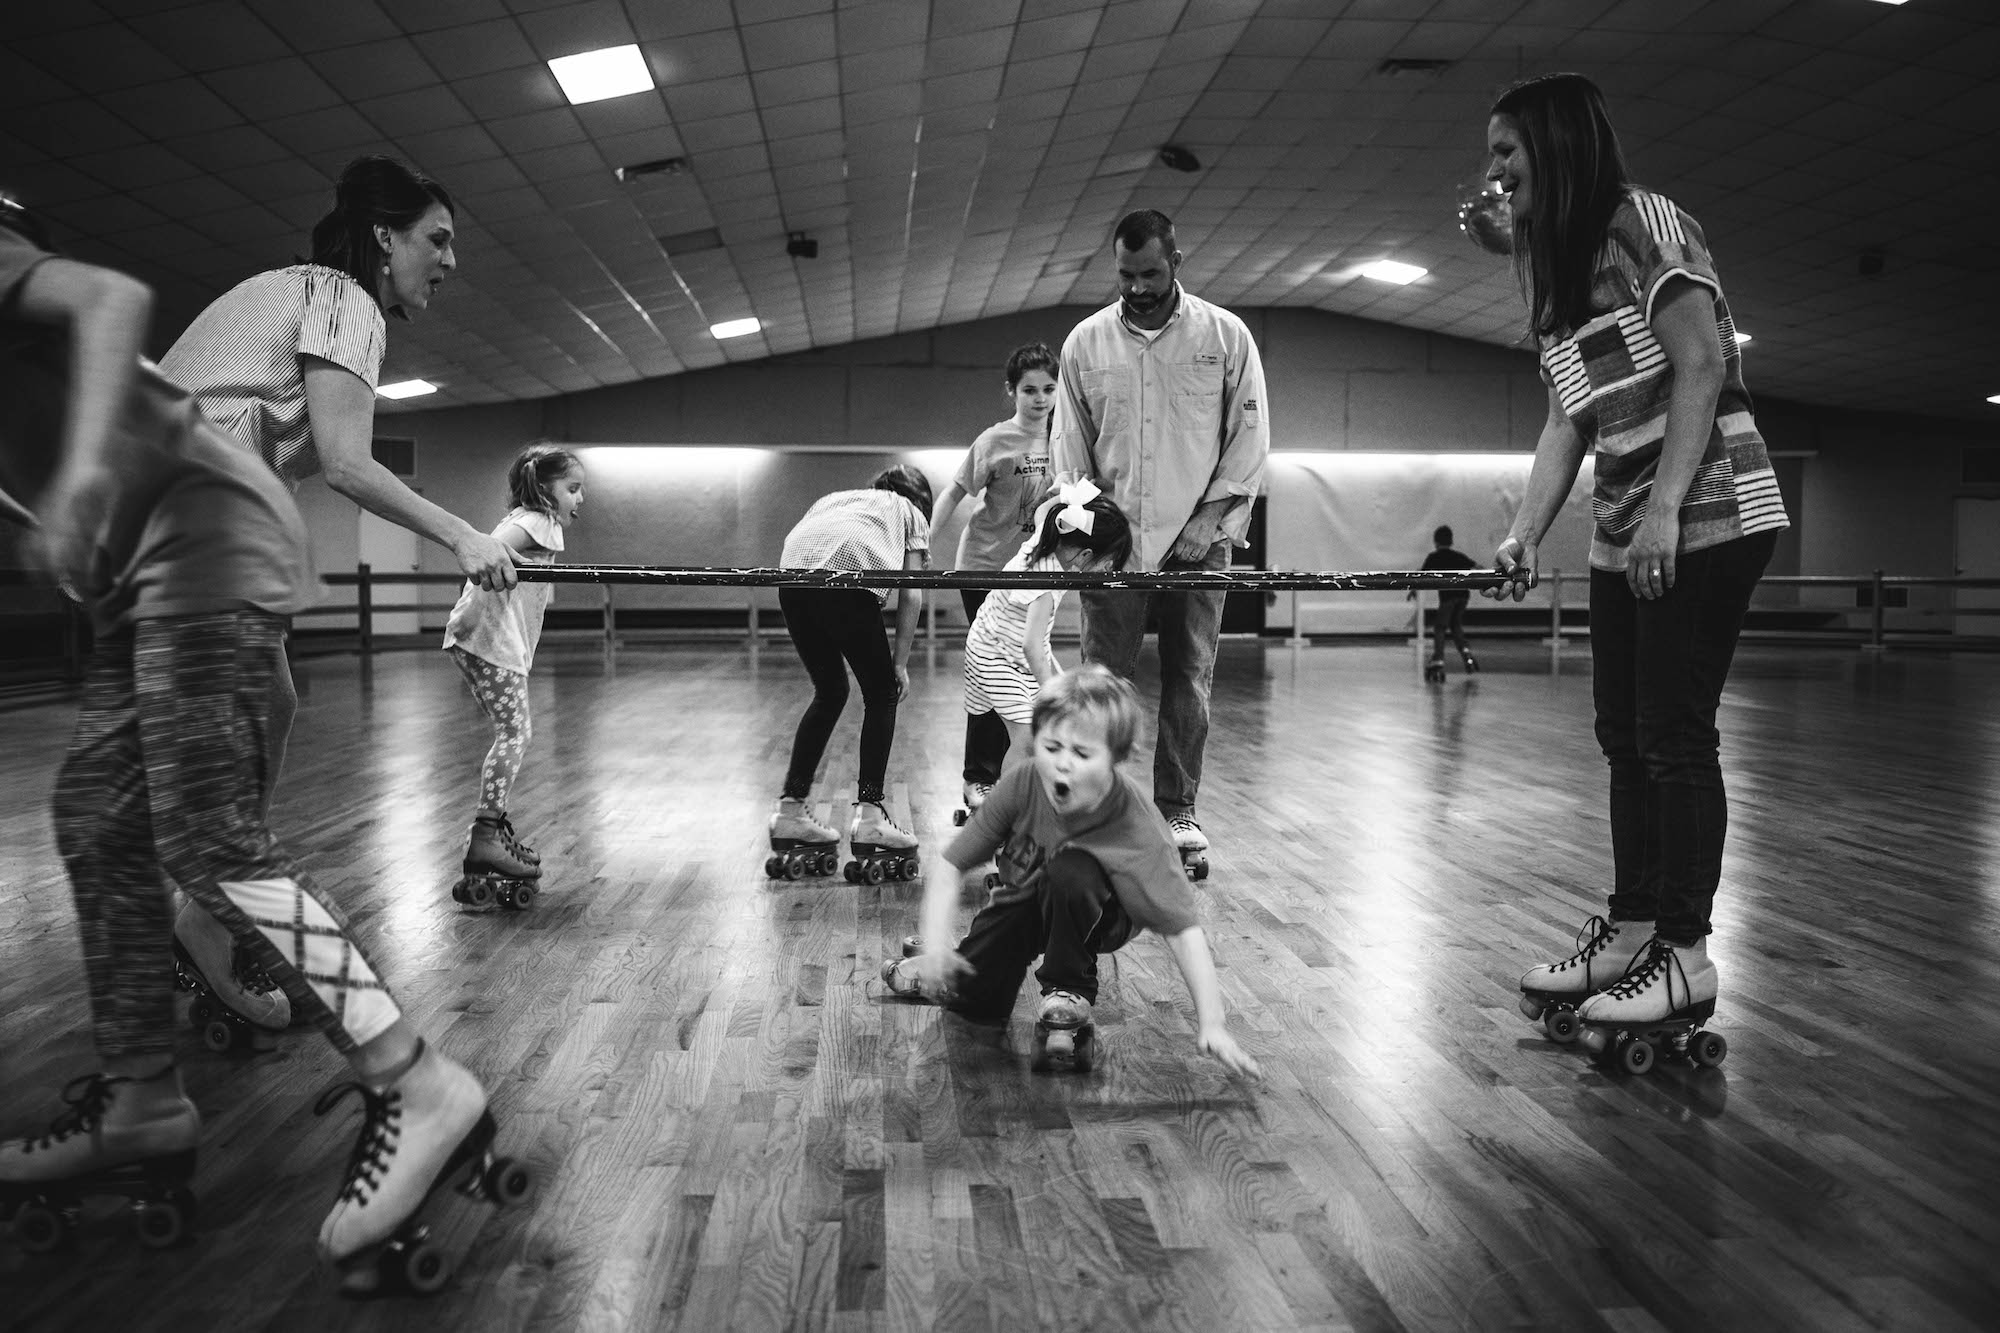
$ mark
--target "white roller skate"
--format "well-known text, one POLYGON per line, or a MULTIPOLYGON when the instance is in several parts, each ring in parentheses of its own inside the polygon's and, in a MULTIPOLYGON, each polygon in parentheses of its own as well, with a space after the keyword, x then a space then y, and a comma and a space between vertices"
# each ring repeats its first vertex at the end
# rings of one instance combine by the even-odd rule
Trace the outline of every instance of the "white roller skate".
POLYGON ((537 895, 542 866, 525 858, 504 812, 481 812, 473 822, 463 863, 463 876, 451 892, 456 901, 480 908, 497 902, 503 909, 520 910, 527 908, 537 895))
POLYGON ((1726 1056, 1727 1042, 1721 1035, 1699 1029, 1714 1013, 1720 977, 1707 955, 1705 938, 1692 945, 1674 945, 1654 935, 1627 975, 1603 992, 1584 1001, 1577 1011, 1583 1044, 1603 1065, 1639 1075, 1652 1067, 1658 1056, 1669 1054, 1685 1057, 1704 1067, 1718 1066, 1726 1056))
POLYGON ((190 1187, 202 1125, 198 1112, 171 1067, 148 1081, 92 1074, 72 1081, 62 1093, 68 1107, 43 1134, 0 1144, 0 1211, 11 1216, 15 1239, 28 1254, 45 1254, 60 1248, 71 1236, 86 1198, 113 1195, 129 1200, 141 1244, 158 1249, 178 1243, 193 1227, 197 1204, 190 1187))
POLYGON ((410 1067, 379 1091, 359 1081, 338 1085, 320 1097, 314 1113, 324 1115, 350 1092, 359 1092, 364 1103, 364 1123, 351 1153, 342 1189, 318 1236, 321 1257, 341 1271, 343 1293, 362 1296, 396 1284, 420 1294, 438 1290, 450 1276, 450 1258, 430 1241, 419 1215, 440 1186, 455 1185, 461 1194, 505 1205, 525 1197, 531 1182, 526 1167, 492 1153, 496 1129, 483 1088, 470 1072, 433 1049, 423 1047, 410 1067))
POLYGON ((1094 1061, 1094 1037, 1093 1006, 1091 1001, 1067 991, 1053 990, 1043 996, 1035 1028, 1035 1044, 1032 1067, 1036 1072, 1071 1070, 1080 1073, 1089 1072, 1094 1061))
POLYGON ((1210 845, 1192 811, 1173 816, 1168 822, 1186 873, 1191 880, 1205 880, 1208 875, 1208 862, 1205 854, 1210 845))
POLYGON ((795 880, 810 875, 831 875, 839 866, 838 831, 816 820, 804 798, 781 797, 770 821, 770 843, 772 851, 765 864, 766 878, 795 880))
POLYGON ((994 784, 985 782, 966 782, 962 789, 962 805, 953 812, 953 824, 962 827, 983 805, 990 796, 994 788, 994 784))
POLYGON ((1652 922, 1614 922, 1593 914, 1576 933, 1577 952, 1562 960, 1530 969, 1521 979, 1520 1011, 1531 1020, 1540 1019, 1549 1038, 1563 1045, 1576 1040, 1579 1022, 1576 1010, 1586 999, 1617 983, 1644 951, 1652 932, 1652 922))
POLYGON ((843 869, 848 882, 878 884, 887 879, 915 880, 921 871, 916 837, 893 822, 880 802, 862 802, 858 805, 848 833, 852 859, 843 869))
POLYGON ((270 1035, 285 1030, 293 1019, 289 999, 262 968, 247 958, 226 926, 190 898, 177 913, 173 930, 176 987, 194 994, 188 1010, 190 1026, 201 1032, 206 1047, 219 1053, 235 1049, 268 1050, 275 1047, 270 1035))

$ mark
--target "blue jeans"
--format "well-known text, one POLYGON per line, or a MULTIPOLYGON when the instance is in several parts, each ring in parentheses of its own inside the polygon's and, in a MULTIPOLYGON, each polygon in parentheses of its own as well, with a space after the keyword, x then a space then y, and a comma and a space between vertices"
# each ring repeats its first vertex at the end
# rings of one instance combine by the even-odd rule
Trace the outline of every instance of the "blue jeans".
MULTIPOLYGON (((1129 680, 1135 676, 1150 611, 1157 613, 1161 676, 1161 695, 1154 768, 1154 801, 1165 817, 1194 814, 1208 729, 1211 684, 1226 593, 1221 590, 1154 591, 1104 590, 1080 592, 1083 617, 1083 659, 1103 665, 1129 680)), ((1163 561, 1160 571, 1217 570, 1229 569, 1231 546, 1227 539, 1214 544, 1199 562, 1163 561)))
POLYGON ((1615 879, 1609 905, 1611 919, 1655 923, 1656 933, 1675 943, 1696 942, 1708 934, 1727 824, 1727 801, 1719 760, 1718 704, 1753 590, 1771 556, 1778 534, 1767 531, 1677 557, 1675 585, 1657 600, 1639 600, 1621 572, 1591 571, 1590 624, 1597 737, 1610 766, 1609 807, 1615 879))

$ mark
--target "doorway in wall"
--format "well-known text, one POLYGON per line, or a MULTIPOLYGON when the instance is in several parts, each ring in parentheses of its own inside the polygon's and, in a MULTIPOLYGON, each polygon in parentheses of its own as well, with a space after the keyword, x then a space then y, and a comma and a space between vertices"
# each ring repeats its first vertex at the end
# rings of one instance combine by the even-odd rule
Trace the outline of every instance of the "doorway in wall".
MULTIPOLYGON (((419 572, 419 538, 417 534, 364 510, 359 513, 358 549, 360 561, 369 565, 374 575, 419 572)), ((372 618, 373 632, 378 635, 415 635, 421 632, 419 613, 411 612, 376 612, 372 618)), ((420 600, 421 587, 409 584, 391 584, 374 588, 373 601, 378 604, 411 604, 420 600)))

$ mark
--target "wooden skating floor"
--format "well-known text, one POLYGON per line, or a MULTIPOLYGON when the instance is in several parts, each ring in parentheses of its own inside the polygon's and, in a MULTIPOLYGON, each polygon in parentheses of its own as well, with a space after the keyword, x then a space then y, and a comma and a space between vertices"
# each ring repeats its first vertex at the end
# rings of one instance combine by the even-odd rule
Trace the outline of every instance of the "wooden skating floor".
MULTIPOLYGON (((521 1209, 445 1208, 461 1271, 438 1297, 343 1304, 311 1253, 358 1123, 355 1102, 316 1120, 311 1101, 345 1066, 309 1031, 250 1061, 210 1054, 183 1029, 183 1070, 206 1118, 197 1242, 155 1254, 100 1200, 72 1252, 34 1261, 0 1239, 0 1326, 33 1330, 622 1329, 1754 1330, 1996 1328, 2000 1289, 2000 658, 1748 646, 1722 709, 1733 823, 1714 940, 1727 1063, 1612 1077, 1517 1013, 1519 973, 1566 952, 1608 879, 1607 825, 1583 653, 1554 675, 1539 648, 1487 643, 1485 675, 1423 686, 1402 648, 1226 643, 1220 662, 1202 806, 1215 873, 1198 891, 1235 1029, 1265 1065, 1267 1083, 1241 1087, 1193 1051, 1190 1008, 1165 946, 1145 936, 1106 964, 1097 1072, 1056 1078, 1027 1072, 1025 997, 1005 1050, 981 1044, 931 1008, 884 1000, 876 966, 913 925, 919 886, 764 880, 764 825, 807 687, 787 649, 627 648, 612 671, 589 649, 551 646, 533 681, 536 735, 515 803, 516 824, 545 854, 545 896, 523 916, 461 910, 449 897, 486 737, 453 668, 435 651, 302 662, 305 696, 274 818, 279 832, 345 904, 409 1014, 489 1083, 505 1149, 531 1161, 538 1187, 521 1209)), ((51 704, 0 713, 0 1133, 42 1129, 64 1081, 92 1067, 76 931, 45 808, 72 710, 51 704)), ((957 654, 918 652, 891 765, 892 803, 930 845, 951 836, 962 732, 957 654)), ((859 700, 837 733, 819 792, 845 824, 859 700)))

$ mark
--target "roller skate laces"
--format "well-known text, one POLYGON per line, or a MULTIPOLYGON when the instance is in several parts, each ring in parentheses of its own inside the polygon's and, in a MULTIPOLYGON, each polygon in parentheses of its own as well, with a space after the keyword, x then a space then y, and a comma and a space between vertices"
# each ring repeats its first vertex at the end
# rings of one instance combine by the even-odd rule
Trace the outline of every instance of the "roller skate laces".
MULTIPOLYGON (((1593 964, 1616 940, 1621 932, 1619 926, 1601 915, 1594 915, 1587 919, 1576 935, 1577 952, 1560 961, 1534 969, 1523 979, 1523 987, 1550 990, 1575 990, 1580 994, 1605 989, 1606 978, 1593 980, 1593 964)), ((1629 961, 1622 975, 1630 975, 1631 965, 1629 961)))
POLYGON ((519 837, 507 815, 503 813, 499 818, 499 830, 503 841, 510 853, 526 864, 540 866, 541 860, 538 852, 519 837))
MULTIPOLYGON (((1711 983, 1708 995, 1698 995, 1676 947, 1655 935, 1620 980, 1580 1006, 1579 1015, 1586 1023, 1637 1023, 1664 1022, 1693 1009, 1700 1000, 1714 1001, 1714 989, 1711 983)), ((1714 968, 1697 963, 1695 980, 1714 980, 1714 968)))
POLYGON ((90 1073, 70 1081, 60 1094, 67 1108, 57 1115, 43 1134, 24 1138, 17 1142, 18 1152, 23 1156, 47 1151, 77 1136, 94 1133, 101 1124, 115 1085, 133 1080, 90 1073))

